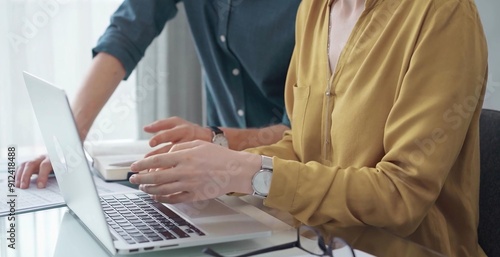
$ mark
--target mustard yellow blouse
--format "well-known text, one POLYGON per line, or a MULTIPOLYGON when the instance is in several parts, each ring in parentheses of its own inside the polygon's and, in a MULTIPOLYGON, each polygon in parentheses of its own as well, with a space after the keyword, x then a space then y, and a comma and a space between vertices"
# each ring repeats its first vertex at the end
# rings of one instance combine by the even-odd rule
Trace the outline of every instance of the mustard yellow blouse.
POLYGON ((293 128, 285 133, 282 140, 274 145, 256 148, 251 151, 273 157, 274 173, 269 195, 264 203, 268 206, 289 212, 299 221, 309 225, 320 225, 327 229, 333 226, 367 225, 380 227, 450 256, 485 256, 477 242, 479 175, 479 135, 478 122, 487 79, 487 48, 482 26, 473 0, 366 0, 366 7, 341 54, 335 73, 331 74, 328 63, 327 46, 330 5, 328 0, 303 0, 296 20, 296 43, 287 78, 285 95, 287 111, 293 128))

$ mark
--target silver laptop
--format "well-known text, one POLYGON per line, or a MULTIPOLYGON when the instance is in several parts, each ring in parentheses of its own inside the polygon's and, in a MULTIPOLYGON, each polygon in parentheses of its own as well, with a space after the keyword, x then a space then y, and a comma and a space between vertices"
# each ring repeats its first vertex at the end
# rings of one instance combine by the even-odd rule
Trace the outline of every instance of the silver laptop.
POLYGON ((108 251, 113 254, 125 254, 209 244, 268 236, 272 233, 269 228, 250 217, 240 213, 217 200, 172 205, 162 204, 154 201, 147 195, 140 191, 132 194, 110 195, 98 195, 90 168, 85 156, 77 131, 71 110, 65 92, 38 78, 24 71, 24 79, 45 143, 62 195, 69 209, 108 251))

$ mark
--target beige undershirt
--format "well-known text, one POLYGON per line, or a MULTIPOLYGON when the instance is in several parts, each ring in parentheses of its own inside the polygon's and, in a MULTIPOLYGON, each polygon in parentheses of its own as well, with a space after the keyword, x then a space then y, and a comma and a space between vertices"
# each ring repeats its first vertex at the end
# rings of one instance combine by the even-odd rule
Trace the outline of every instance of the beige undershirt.
POLYGON ((338 60, 342 50, 346 44, 353 29, 362 12, 365 8, 365 0, 337 0, 332 3, 330 10, 330 17, 329 46, 328 53, 331 72, 334 73, 338 60))

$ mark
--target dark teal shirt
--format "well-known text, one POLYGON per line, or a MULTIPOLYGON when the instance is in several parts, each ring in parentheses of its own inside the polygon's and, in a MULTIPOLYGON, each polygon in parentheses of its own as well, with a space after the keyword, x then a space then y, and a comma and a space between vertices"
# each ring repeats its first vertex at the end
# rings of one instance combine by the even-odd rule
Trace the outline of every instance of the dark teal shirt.
MULTIPOLYGON (((300 0, 185 0, 183 1, 197 50, 198 56, 205 71, 203 79, 207 94, 207 125, 244 128, 249 127, 261 127, 281 123, 290 126, 284 107, 284 87, 287 71, 294 45, 295 19, 300 0)), ((93 51, 94 55, 100 52, 106 52, 118 58, 125 68, 128 77, 143 56, 147 47, 162 30, 166 22, 175 16, 177 11, 176 4, 181 0, 128 0, 123 3, 111 18, 111 23, 93 51)))

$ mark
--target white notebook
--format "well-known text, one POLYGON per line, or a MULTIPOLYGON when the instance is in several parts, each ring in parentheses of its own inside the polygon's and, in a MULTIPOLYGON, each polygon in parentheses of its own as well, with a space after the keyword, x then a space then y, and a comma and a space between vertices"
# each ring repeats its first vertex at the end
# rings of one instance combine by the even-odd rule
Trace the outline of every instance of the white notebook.
POLYGON ((145 140, 132 141, 128 140, 111 140, 107 141, 90 142, 86 141, 84 144, 85 149, 93 159, 93 163, 92 166, 105 181, 120 181, 127 180, 130 172, 130 165, 134 162, 143 158, 148 153, 163 146, 163 145, 153 148, 149 147, 149 142, 145 140))

